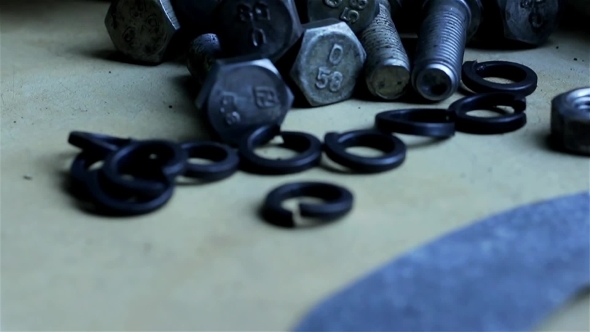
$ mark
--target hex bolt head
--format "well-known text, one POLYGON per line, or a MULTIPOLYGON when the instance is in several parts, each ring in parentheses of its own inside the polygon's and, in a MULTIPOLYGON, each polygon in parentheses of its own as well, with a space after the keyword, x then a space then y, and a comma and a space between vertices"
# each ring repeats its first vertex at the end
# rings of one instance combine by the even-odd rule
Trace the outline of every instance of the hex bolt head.
POLYGON ((388 1, 381 1, 379 13, 371 25, 360 34, 360 40, 367 53, 367 59, 364 70, 365 80, 368 90, 373 96, 387 100, 395 100, 402 96, 407 90, 410 80, 410 64, 409 59, 395 26, 391 18, 388 1))
POLYGON ((105 19, 105 24, 109 35, 116 49, 133 61, 149 64, 158 64, 164 61, 171 42, 179 30, 180 26, 169 0, 114 0, 111 4, 105 19))
POLYGON ((360 42, 346 23, 333 19, 327 19, 313 22, 304 25, 305 30, 299 51, 294 62, 289 71, 289 76, 297 88, 305 98, 309 105, 314 107, 326 105, 342 101, 352 97, 357 79, 361 72, 367 55, 360 42))
POLYGON ((310 22, 330 18, 338 19, 348 24, 355 33, 359 33, 368 27, 378 14, 379 6, 376 0, 305 0, 308 2, 305 5, 307 18, 310 22))
POLYGON ((484 0, 484 8, 486 8, 486 14, 478 38, 483 41, 488 40, 507 40, 533 46, 538 46, 544 44, 552 33, 558 28, 559 24, 565 4, 563 0, 484 0))
POLYGON ((418 44, 411 78, 414 89, 424 98, 431 101, 441 101, 447 99, 458 90, 461 78, 460 73, 467 41, 476 33, 481 21, 482 6, 480 0, 423 0, 423 9, 425 16, 418 34, 418 44))
POLYGON ((207 77, 195 102, 198 109, 207 113, 208 120, 220 139, 226 143, 236 145, 240 142, 244 134, 253 129, 264 125, 281 124, 294 101, 294 96, 271 61, 267 59, 261 59, 250 56, 217 60, 207 77))
POLYGON ((222 52, 217 35, 208 33, 210 34, 203 34, 192 41, 189 45, 187 53, 187 67, 192 76, 196 79, 199 84, 203 84, 210 70, 217 60, 222 57, 222 52))
POLYGON ((303 30, 293 0, 223 0, 216 9, 214 30, 218 37, 225 53, 229 56, 241 56, 255 54, 263 58, 268 58, 275 63, 299 39, 303 30))
POLYGON ((552 139, 563 149, 576 153, 590 155, 590 87, 586 87, 573 90, 559 95, 552 100, 551 119, 551 127, 552 139))

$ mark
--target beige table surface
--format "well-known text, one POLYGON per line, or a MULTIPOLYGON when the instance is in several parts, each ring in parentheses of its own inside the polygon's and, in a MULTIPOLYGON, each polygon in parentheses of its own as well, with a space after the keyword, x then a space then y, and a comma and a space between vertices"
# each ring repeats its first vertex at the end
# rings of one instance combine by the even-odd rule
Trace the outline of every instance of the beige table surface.
MULTIPOLYGON (((538 71, 540 87, 529 99, 527 127, 508 135, 484 136, 461 134, 446 142, 429 146, 403 135, 410 146, 405 164, 395 171, 371 176, 350 176, 317 169, 292 176, 268 177, 239 173, 224 182, 203 186, 180 186, 169 204, 155 213, 132 219, 107 219, 83 213, 63 190, 66 168, 77 150, 65 142, 70 130, 83 130, 143 138, 185 139, 203 137, 192 101, 196 91, 188 91, 188 71, 181 63, 168 63, 152 68, 111 61, 113 48, 102 24, 108 2, 39 0, 1 4, 1 216, 2 266, 1 321, 3 330, 285 330, 292 326, 314 303, 390 259, 439 236, 488 215, 531 202, 590 189, 589 159, 549 151, 543 143, 548 132, 550 99, 560 92, 590 84, 590 37, 579 30, 558 32, 544 48, 525 51, 468 51, 466 59, 519 61, 538 71), (351 214, 332 226, 292 232, 274 228, 262 223, 255 213, 265 194, 273 187, 292 180, 325 180, 345 185, 355 193, 355 207, 351 214)), ((351 101, 329 107, 289 112, 284 129, 301 129, 321 136, 327 131, 370 127, 376 112, 406 105, 351 101)), ((583 296, 547 322, 542 328, 558 331, 589 330, 589 297, 583 296)))

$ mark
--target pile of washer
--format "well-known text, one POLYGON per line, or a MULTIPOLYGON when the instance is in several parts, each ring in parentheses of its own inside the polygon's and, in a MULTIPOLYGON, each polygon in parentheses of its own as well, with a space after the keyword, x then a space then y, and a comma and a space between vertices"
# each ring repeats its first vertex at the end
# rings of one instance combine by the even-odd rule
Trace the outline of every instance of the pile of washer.
MULTIPOLYGON (((510 84, 505 86, 519 92, 488 92, 466 97, 455 102, 447 109, 419 108, 381 112, 375 116, 375 129, 350 131, 341 133, 330 132, 325 135, 322 142, 315 136, 304 132, 282 131, 279 125, 263 125, 245 132, 237 142, 237 152, 229 145, 211 141, 200 141, 177 143, 161 140, 141 140, 127 139, 86 132, 71 132, 68 142, 82 150, 72 164, 70 172, 76 186, 93 205, 95 212, 121 216, 139 215, 153 211, 167 203, 173 194, 176 177, 182 176, 208 182, 226 179, 240 169, 247 172, 266 175, 283 175, 303 172, 320 165, 324 153, 328 158, 352 172, 365 174, 389 171, 401 165, 406 157, 406 144, 391 133, 401 133, 443 139, 452 137, 456 130, 479 134, 499 134, 517 130, 526 124, 526 105, 524 92, 533 92, 537 76, 526 67, 512 65, 522 69, 527 79, 520 84, 510 84), (269 159, 256 154, 255 149, 269 142, 278 136, 282 138, 281 146, 299 153, 295 157, 284 159, 269 159), (494 107, 500 105, 514 108, 514 113, 491 118, 482 118, 469 115, 469 111, 494 107), (348 152, 347 148, 355 146, 369 147, 382 151, 382 155, 375 157, 364 157, 348 152), (211 164, 197 164, 189 162, 190 158, 209 159, 211 164), (102 167, 91 169, 94 164, 102 161, 102 167)), ((297 227, 293 213, 281 206, 284 200, 295 197, 308 196, 323 199, 323 204, 300 204, 300 215, 328 221, 337 219, 350 211, 353 205, 353 194, 345 188, 330 183, 304 182, 287 184, 277 188, 267 195, 262 214, 267 222, 283 227, 297 227)), ((466 63, 464 67, 466 74, 472 68, 474 73, 487 66, 507 66, 511 64, 494 62, 478 64, 466 63)), ((474 89, 493 90, 493 83, 482 80, 483 85, 468 83, 474 89)))
MULTIPOLYGON (((406 145, 391 133, 400 133, 443 139, 451 138, 456 131, 478 134, 500 134, 518 130, 526 124, 526 98, 537 88, 537 76, 533 70, 520 64, 501 61, 462 63, 465 44, 478 31, 482 7, 479 0, 425 0, 413 70, 392 18, 403 16, 402 2, 397 0, 266 0, 177 0, 172 3, 162 0, 114 0, 105 19, 108 31, 117 49, 131 60, 156 65, 176 54, 188 40, 187 67, 201 88, 195 104, 205 114, 219 142, 207 141, 177 143, 168 141, 124 139, 95 133, 71 132, 69 143, 83 149, 71 166, 72 178, 98 212, 117 215, 136 215, 150 212, 164 205, 172 197, 176 177, 183 176, 204 181, 220 181, 241 169, 247 172, 270 175, 291 174, 319 166, 323 155, 355 173, 375 173, 391 170, 401 165, 406 157, 406 145), (294 102, 308 106, 324 106, 349 99, 357 92, 368 93, 379 100, 397 100, 409 91, 409 86, 426 101, 442 101, 455 93, 461 82, 475 94, 454 102, 448 109, 422 108, 388 111, 375 115, 375 129, 327 133, 322 141, 306 132, 284 132, 279 128, 294 102), (263 158, 254 151, 278 136, 283 139, 282 147, 299 152, 296 157, 279 160, 263 158), (515 112, 491 118, 476 117, 467 113, 479 109, 493 109, 499 106, 510 106, 515 112), (380 157, 362 157, 346 151, 353 146, 371 147, 384 152, 380 157), (501 77, 514 82, 504 84, 491 82, 485 77, 501 77), (190 158, 210 159, 211 165, 189 163, 190 158), (100 160, 104 164, 98 169, 90 168, 100 160)), ((307 195, 323 199, 323 204, 300 204, 300 215, 328 221, 341 217, 352 209, 354 195, 345 188, 327 183, 305 182, 284 185, 268 193, 262 214, 268 222, 285 227, 296 227, 293 213, 280 206, 283 200, 307 195)), ((582 92, 581 97, 561 99, 553 117, 563 123, 552 130, 566 147, 573 145, 566 125, 572 117, 561 111, 566 102, 580 110, 590 93, 582 92)), ((513 19, 509 25, 504 14, 497 16, 514 30, 506 38, 533 44, 541 44, 555 28, 557 15, 547 15, 545 25, 533 34, 515 33, 513 19)), ((587 150, 588 131, 582 130, 573 141, 587 150)), ((574 122, 588 128, 589 113, 582 120, 574 122)), ((507 13, 497 4, 496 12, 507 13)), ((530 16, 537 12, 533 4, 530 16)))

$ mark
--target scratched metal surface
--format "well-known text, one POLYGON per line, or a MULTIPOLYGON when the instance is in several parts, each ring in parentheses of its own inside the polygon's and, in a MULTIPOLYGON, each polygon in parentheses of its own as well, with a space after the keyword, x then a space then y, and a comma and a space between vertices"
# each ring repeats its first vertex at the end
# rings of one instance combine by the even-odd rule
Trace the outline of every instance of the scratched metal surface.
MULTIPOLYGON (((158 137, 172 140, 204 137, 192 103, 196 91, 187 91, 187 71, 183 64, 169 63, 156 67, 144 67, 112 61, 112 47, 103 25, 107 1, 35 1, 4 3, 1 16, 1 169, 2 329, 15 330, 283 330, 293 325, 310 306, 326 295, 396 255, 476 219, 526 203, 589 189, 590 167, 588 159, 548 151, 544 143, 549 127, 549 100, 558 93, 590 83, 590 34, 570 29, 558 33, 542 49, 494 52, 470 49, 465 58, 482 60, 503 59, 525 63, 539 73, 539 89, 529 100, 529 123, 524 129, 508 135, 478 136, 459 134, 448 142, 432 145, 403 136, 410 144, 407 161, 398 171, 369 176, 348 176, 319 169, 296 175, 275 178, 238 174, 229 180, 209 186, 180 186, 168 206, 156 213, 130 220, 107 220, 82 213, 62 189, 65 171, 76 150, 65 143, 69 130, 84 130, 143 138, 158 137), (333 181, 349 187, 356 195, 356 208, 347 218, 329 227, 291 233, 270 227, 260 222, 254 213, 266 192, 283 182, 300 179, 333 181)), ((321 136, 328 130, 345 130, 369 127, 376 112, 406 105, 351 101, 324 108, 291 111, 286 120, 285 129, 302 129, 321 136)), ((588 298, 586 294, 547 322, 541 329, 558 331, 588 330, 588 298)))

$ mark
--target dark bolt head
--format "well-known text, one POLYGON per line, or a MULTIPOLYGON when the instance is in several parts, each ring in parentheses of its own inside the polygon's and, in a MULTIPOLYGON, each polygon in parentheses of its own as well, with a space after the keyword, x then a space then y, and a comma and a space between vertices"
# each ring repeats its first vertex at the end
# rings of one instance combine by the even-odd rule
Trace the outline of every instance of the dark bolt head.
POLYGON ((482 33, 488 38, 507 40, 529 45, 536 46, 540 45, 546 42, 551 34, 557 29, 564 5, 563 0, 485 0, 489 2, 489 15, 486 13, 486 27, 482 33))
POLYGON ((218 37, 225 53, 229 56, 240 56, 256 54, 263 58, 269 58, 272 62, 277 61, 298 40, 302 32, 302 26, 293 0, 222 0, 215 12, 215 20, 214 30, 218 37))
POLYGON ((257 59, 251 56, 218 60, 209 73, 195 102, 198 109, 207 113, 210 124, 222 141, 234 145, 238 143, 246 132, 263 125, 281 124, 294 101, 294 96, 271 61, 267 59, 257 59))
POLYGON ((157 64, 164 61, 167 49, 180 27, 169 0, 115 0, 111 4, 105 19, 105 24, 109 35, 116 49, 133 61, 153 64, 157 64))
POLYGON ((504 7, 503 13, 504 32, 506 38, 529 44, 538 45, 544 43, 555 30, 558 25, 558 21, 560 10, 560 0, 520 0, 518 1, 507 1, 504 7))

